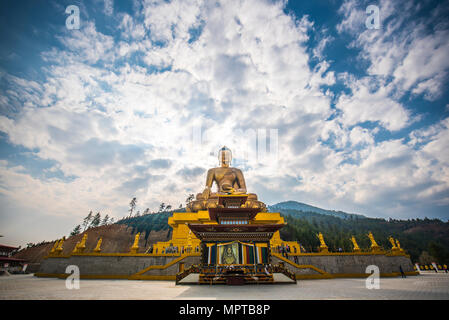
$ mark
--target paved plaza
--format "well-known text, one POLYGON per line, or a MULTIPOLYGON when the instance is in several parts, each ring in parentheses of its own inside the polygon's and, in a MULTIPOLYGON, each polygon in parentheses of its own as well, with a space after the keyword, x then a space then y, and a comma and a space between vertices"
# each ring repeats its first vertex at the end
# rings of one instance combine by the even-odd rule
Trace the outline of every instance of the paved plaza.
POLYGON ((365 285, 365 279, 339 279, 305 280, 300 281, 296 284, 232 286, 175 285, 174 281, 104 280, 80 280, 80 289, 66 289, 65 280, 49 278, 38 278, 31 275, 17 275, 0 277, 0 299, 86 299, 90 300, 97 299, 192 299, 196 300, 217 299, 236 300, 255 299, 259 300, 268 299, 298 300, 307 299, 443 299, 449 299, 449 274, 441 273, 426 272, 418 276, 409 276, 405 279, 399 278, 380 278, 380 289, 367 289, 365 285))

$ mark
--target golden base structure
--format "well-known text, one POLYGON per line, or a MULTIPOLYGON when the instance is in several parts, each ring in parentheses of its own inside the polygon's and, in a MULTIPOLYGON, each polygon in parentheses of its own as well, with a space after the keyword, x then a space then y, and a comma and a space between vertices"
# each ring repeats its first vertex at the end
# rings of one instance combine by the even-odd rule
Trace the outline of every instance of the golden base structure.
MULTIPOLYGON (((153 251, 158 252, 164 252, 169 248, 177 247, 180 252, 186 251, 199 252, 201 241, 191 231, 188 225, 191 224, 217 225, 218 223, 210 219, 209 210, 202 210, 197 212, 176 212, 168 220, 168 224, 173 230, 171 240, 164 242, 157 242, 153 247, 153 251)), ((253 221, 250 221, 249 225, 258 225, 285 224, 284 219, 279 213, 265 212, 259 212, 255 217, 253 221)), ((276 250, 276 248, 289 247, 291 253, 300 253, 300 248, 299 243, 295 241, 284 241, 281 239, 279 231, 276 231, 270 241, 270 246, 276 250)))
POLYGON ((296 279, 316 279, 346 277, 366 277, 371 274, 366 271, 368 266, 377 265, 381 276, 417 275, 409 257, 397 241, 390 236, 391 250, 385 250, 377 244, 371 232, 367 235, 371 242, 370 250, 362 251, 354 237, 350 238, 354 247, 352 252, 330 252, 322 233, 317 234, 320 243, 319 252, 307 253, 301 251, 299 241, 282 241, 279 231, 286 224, 280 213, 268 212, 264 203, 257 199, 257 195, 248 193, 243 175, 239 169, 229 167, 231 160, 231 151, 224 146, 219 153, 220 167, 208 170, 205 190, 187 205, 187 212, 175 212, 168 220, 168 224, 173 230, 171 240, 154 244, 151 253, 139 253, 139 241, 140 233, 136 234, 134 242, 127 253, 106 253, 101 250, 102 238, 94 239, 97 243, 93 252, 86 252, 87 230, 83 235, 82 240, 76 244, 70 255, 63 255, 64 238, 55 242, 54 246, 42 262, 39 271, 35 276, 64 278, 68 276, 67 265, 77 265, 82 279, 175 280, 177 284, 248 284, 255 283, 266 284, 278 282, 296 283, 296 279), (212 185, 215 181, 218 192, 212 192, 212 185))

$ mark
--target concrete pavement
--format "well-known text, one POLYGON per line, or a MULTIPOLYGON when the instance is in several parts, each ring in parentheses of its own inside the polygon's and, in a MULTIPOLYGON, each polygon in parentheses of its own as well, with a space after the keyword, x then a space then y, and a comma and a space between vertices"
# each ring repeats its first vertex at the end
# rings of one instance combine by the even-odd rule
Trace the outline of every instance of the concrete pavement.
POLYGON ((449 274, 432 272, 405 278, 380 278, 380 289, 367 289, 365 285, 365 279, 352 278, 346 279, 301 280, 295 285, 286 284, 270 285, 224 286, 175 285, 174 281, 108 280, 80 280, 80 289, 66 289, 65 280, 49 278, 38 278, 31 275, 17 275, 0 277, 0 299, 66 299, 70 300, 86 299, 90 300, 101 299, 189 299, 199 300, 216 299, 234 300, 255 299, 259 300, 270 299, 294 300, 313 299, 449 299, 449 274))

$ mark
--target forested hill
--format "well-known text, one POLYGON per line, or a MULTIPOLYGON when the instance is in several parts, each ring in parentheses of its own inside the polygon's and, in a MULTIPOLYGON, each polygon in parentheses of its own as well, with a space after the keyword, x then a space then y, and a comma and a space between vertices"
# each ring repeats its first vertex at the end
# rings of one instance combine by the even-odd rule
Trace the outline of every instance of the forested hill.
POLYGON ((328 210, 316 207, 303 203, 295 201, 285 201, 268 207, 269 211, 274 212, 293 210, 307 212, 313 212, 325 215, 333 216, 345 219, 356 218, 356 217, 361 218, 365 218, 365 216, 358 214, 348 213, 341 211, 328 210))
POLYGON ((401 245, 411 256, 413 263, 420 260, 424 263, 430 263, 432 259, 441 263, 449 263, 449 222, 443 222, 437 219, 414 219, 404 220, 384 219, 352 216, 353 217, 343 219, 335 216, 289 209, 279 210, 286 220, 287 226, 281 229, 281 236, 283 240, 298 240, 307 251, 316 251, 319 246, 319 241, 316 235, 319 231, 323 233, 326 243, 331 251, 337 251, 339 247, 346 251, 352 251, 351 235, 354 235, 361 249, 368 249, 371 244, 366 234, 371 230, 377 243, 385 249, 392 248, 387 237, 392 236, 400 241, 401 245))
POLYGON ((185 212, 185 208, 184 208, 173 211, 168 211, 155 213, 151 213, 135 217, 126 218, 118 221, 117 224, 122 224, 126 225, 131 228, 131 233, 137 233, 139 232, 147 239, 151 231, 169 230, 170 232, 169 237, 171 234, 172 229, 168 224, 168 218, 172 216, 174 212, 185 212))
MULTIPOLYGON (((392 248, 387 237, 392 236, 400 241, 402 247, 411 255, 412 261, 417 262, 420 258, 425 263, 430 263, 432 259, 442 263, 449 262, 449 223, 434 219, 387 220, 378 218, 369 218, 365 216, 340 212, 342 214, 328 214, 337 212, 321 209, 327 213, 322 213, 282 208, 283 203, 269 207, 272 212, 274 208, 285 217, 287 224, 281 231, 281 237, 285 240, 299 241, 308 252, 317 251, 319 241, 316 235, 319 231, 323 233, 326 243, 331 251, 337 251, 339 247, 346 251, 352 251, 351 235, 355 235, 361 249, 368 249, 371 244, 366 234, 371 231, 379 245, 387 249, 392 248)), ((173 211, 150 214, 124 219, 116 223, 128 225, 132 233, 141 232, 143 236, 147 237, 151 231, 171 230, 167 223, 168 218, 174 213, 173 211)), ((319 209, 305 204, 302 209, 308 208, 319 209)))

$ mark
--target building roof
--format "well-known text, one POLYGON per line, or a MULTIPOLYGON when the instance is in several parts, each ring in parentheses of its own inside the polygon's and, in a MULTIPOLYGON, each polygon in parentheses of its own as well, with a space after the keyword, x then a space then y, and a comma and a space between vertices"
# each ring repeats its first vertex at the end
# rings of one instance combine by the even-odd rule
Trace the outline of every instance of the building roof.
POLYGON ((13 251, 19 249, 19 247, 14 247, 0 244, 0 250, 3 251, 9 251, 7 252, 13 251))
POLYGON ((231 240, 250 241, 268 241, 272 238, 273 234, 286 224, 254 224, 244 225, 202 224, 188 224, 188 226, 192 231, 196 237, 203 241, 227 241, 231 240))
POLYGON ((27 260, 21 259, 8 257, 2 256, 0 256, 0 262, 24 262, 27 260))
POLYGON ((217 221, 222 218, 242 218, 250 220, 253 220, 256 215, 260 212, 260 209, 256 208, 209 208, 209 215, 211 220, 216 221, 217 221))

